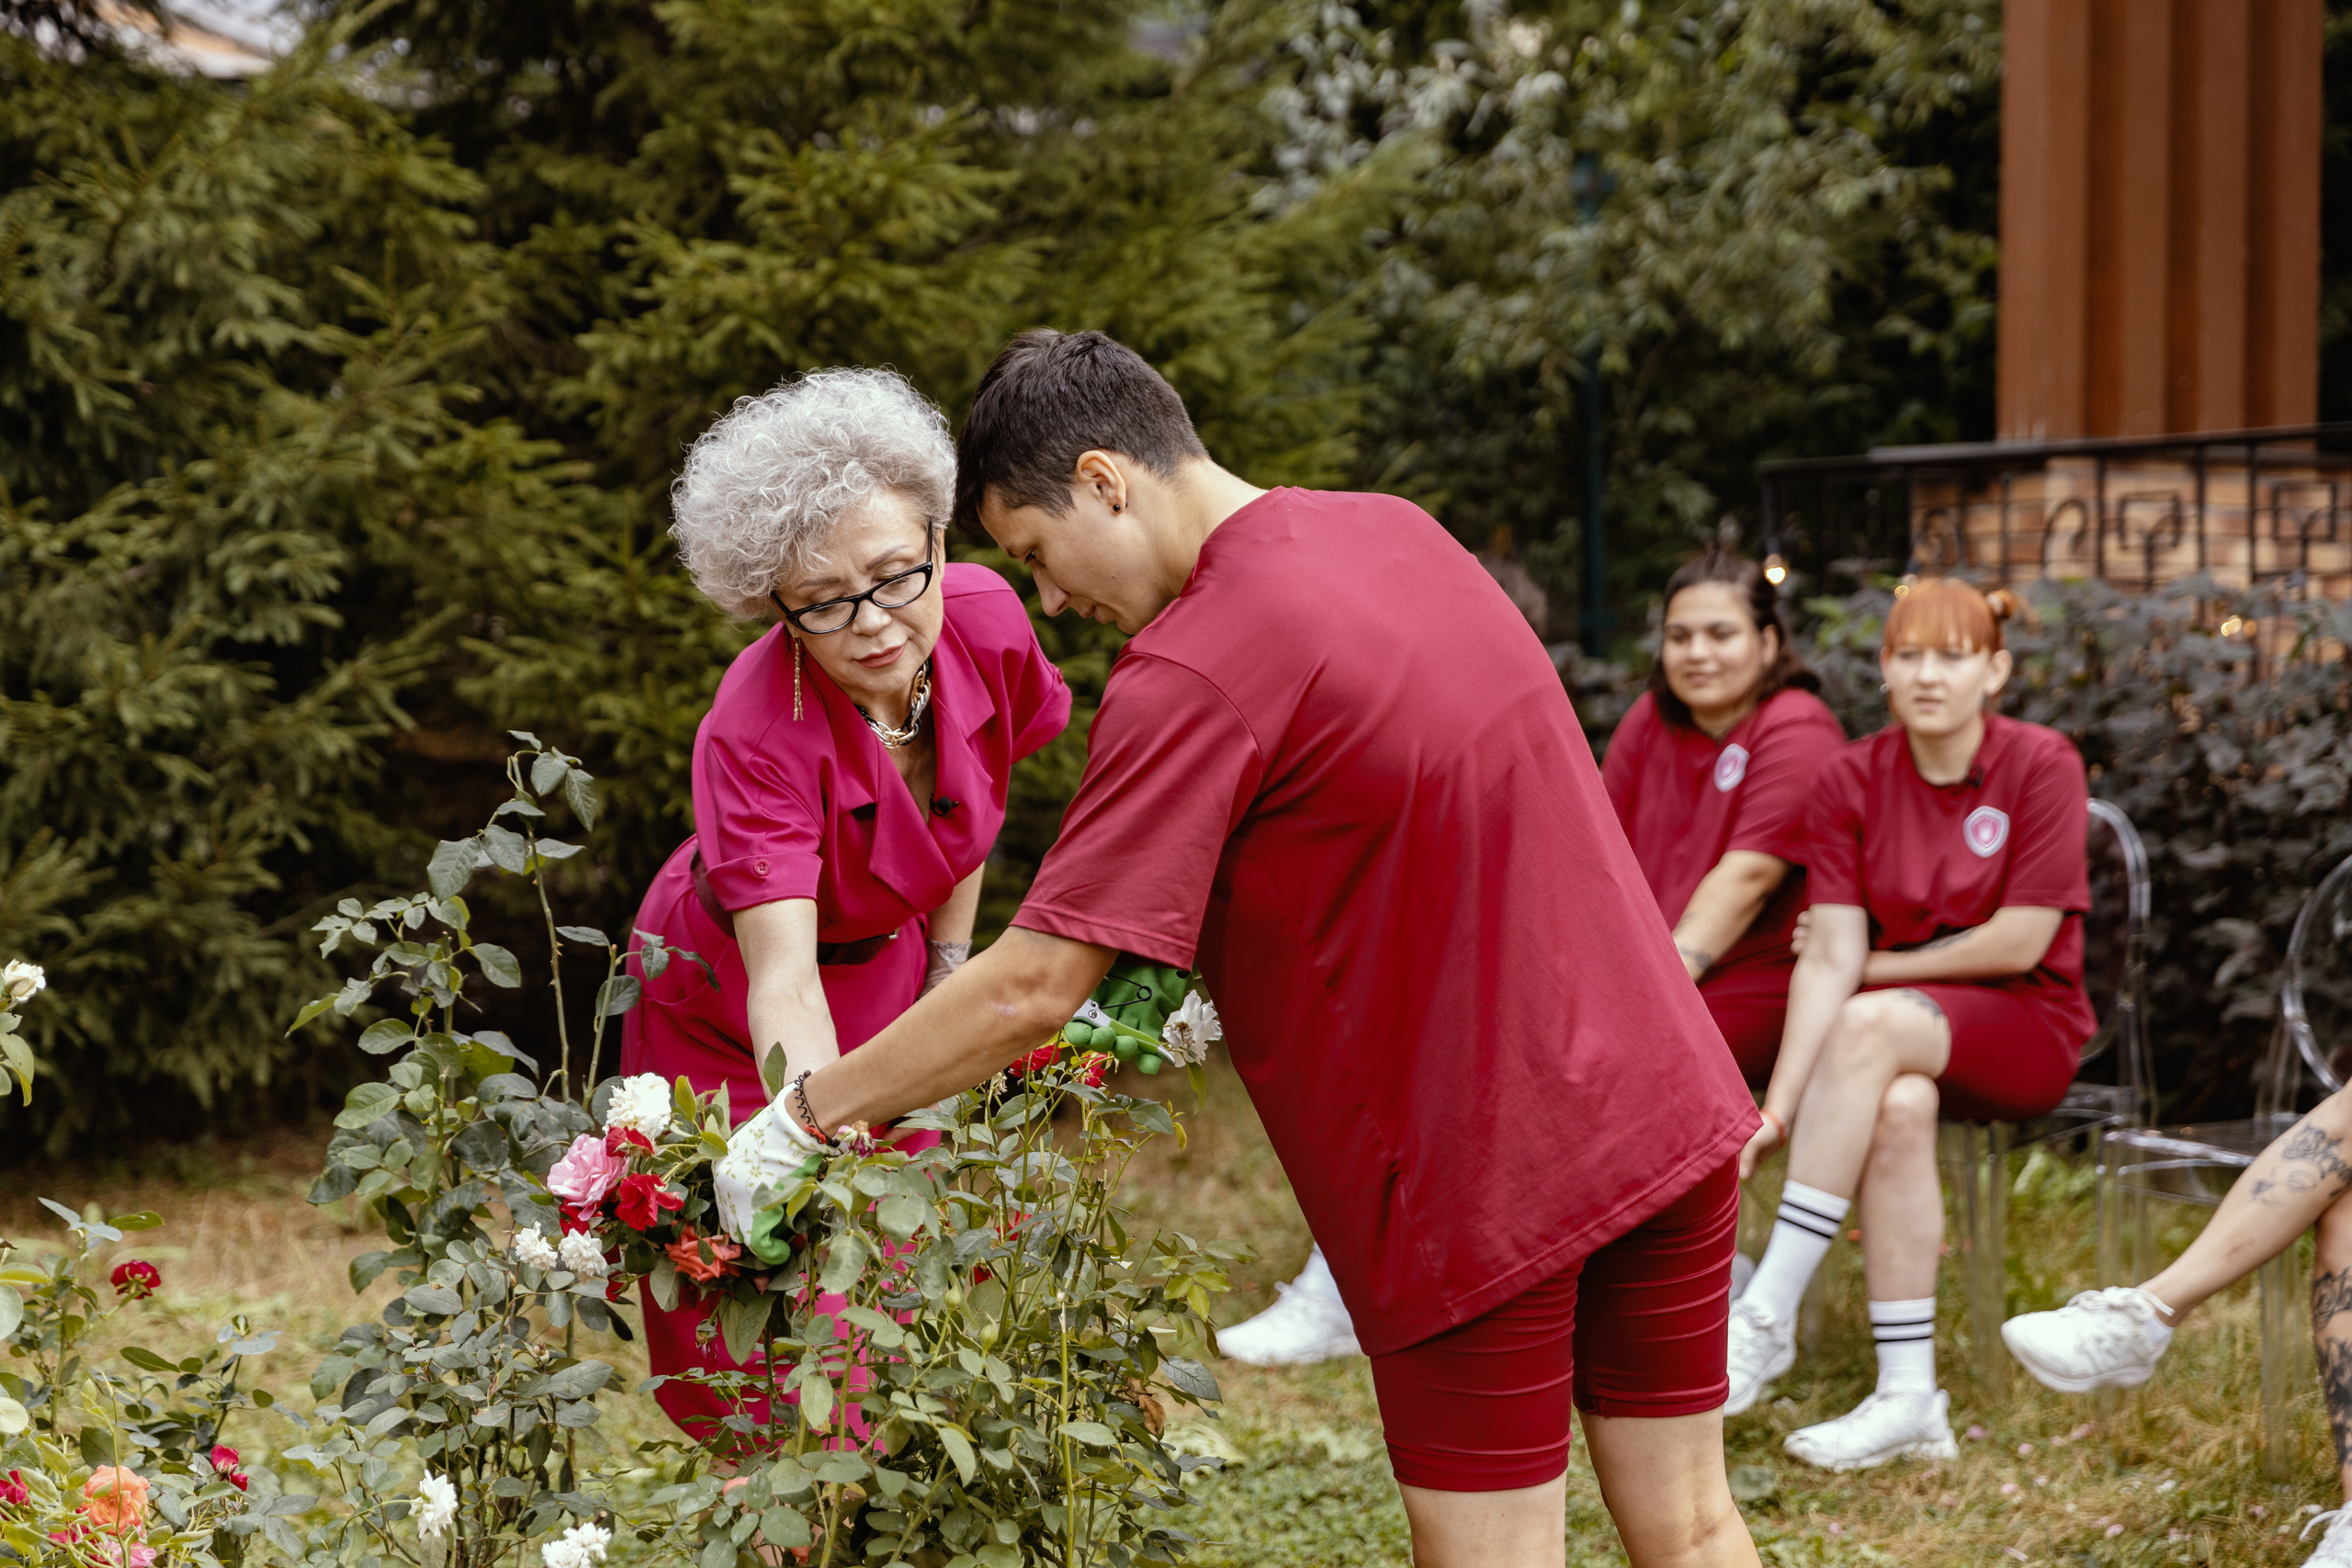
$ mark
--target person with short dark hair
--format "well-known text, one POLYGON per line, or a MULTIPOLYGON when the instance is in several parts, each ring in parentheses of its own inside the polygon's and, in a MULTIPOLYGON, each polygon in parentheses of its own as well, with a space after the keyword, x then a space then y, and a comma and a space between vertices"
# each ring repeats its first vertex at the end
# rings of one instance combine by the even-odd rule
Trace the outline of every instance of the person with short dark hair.
POLYGON ((1427 513, 1398 498, 1255 488, 1206 457, 1173 390, 1137 355, 1101 333, 1033 332, 1007 345, 980 384, 960 440, 957 509, 1033 573, 1042 603, 1128 632, 1091 732, 1088 768, 1056 842, 1008 933, 872 1041, 786 1091, 759 1135, 808 1146, 854 1122, 878 1122, 984 1080, 1057 1030, 1125 951, 1201 971, 1224 1016, 1227 1041, 1370 1354, 1388 1444, 1423 1565, 1561 1564, 1570 1402, 1581 1411, 1600 1483, 1634 1564, 1753 1564, 1758 1559, 1724 1476, 1719 1409, 1736 1194, 1732 1161, 1758 1118, 1654 908, 1554 666, 1488 574, 1427 513))
POLYGON ((1647 687, 1611 735, 1601 769, 1605 785, 1686 965, 1750 1088, 1764 1089, 1778 1054, 1794 959, 1789 942, 1805 904, 1804 824, 1815 769, 1845 742, 1843 728, 1817 694, 1819 681, 1799 660, 1781 622, 1774 590, 1755 562, 1719 547, 1685 563, 1666 584, 1659 652, 1647 687))

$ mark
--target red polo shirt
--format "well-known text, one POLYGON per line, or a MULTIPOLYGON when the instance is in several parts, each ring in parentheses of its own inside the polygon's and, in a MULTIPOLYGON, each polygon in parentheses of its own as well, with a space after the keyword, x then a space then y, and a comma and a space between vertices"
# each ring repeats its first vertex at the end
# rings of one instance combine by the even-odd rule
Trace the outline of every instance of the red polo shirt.
POLYGON ((1697 886, 1728 852, 1752 851, 1792 863, 1792 870, 1740 939, 1716 960, 1709 973, 1717 976, 1749 961, 1787 962, 1791 934, 1805 903, 1806 819, 1814 774, 1822 761, 1846 743, 1843 729, 1826 705, 1808 691, 1785 689, 1773 694, 1720 739, 1666 719, 1648 692, 1637 699, 1610 740, 1601 773, 1613 806, 1669 930, 1680 919, 1697 886))
POLYGON ((2064 1010, 2086 1040, 2097 1023, 2083 989, 2083 915, 2089 908, 2086 854, 2087 797, 2083 760, 2066 737, 2047 728, 1988 713, 1984 736, 1966 777, 1954 784, 1929 784, 1918 773, 1905 732, 1896 726, 1842 748, 1816 774, 1807 855, 1812 903, 1860 906, 1868 913, 1873 951, 1910 949, 1948 932, 1982 925, 2004 906, 2054 908, 2068 912, 2039 966, 2023 976, 1983 983, 2033 993, 2064 1010))
POLYGON ((1476 561, 1421 510, 1397 498, 1278 490, 1237 511, 1210 536, 1182 592, 1117 660, 1091 732, 1087 773, 1016 924, 1200 969, 1223 1014, 1229 1048, 1371 1354, 1403 1348, 1493 1308, 1647 1218, 1729 1158, 1758 1123, 1732 1062, 1662 926, 1555 671, 1524 621, 1476 561))

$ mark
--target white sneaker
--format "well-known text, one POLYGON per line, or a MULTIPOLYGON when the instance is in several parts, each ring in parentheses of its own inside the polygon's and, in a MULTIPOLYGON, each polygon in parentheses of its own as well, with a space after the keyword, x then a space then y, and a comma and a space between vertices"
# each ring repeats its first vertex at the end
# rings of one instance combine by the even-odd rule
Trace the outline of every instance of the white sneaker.
POLYGON ((2337 1509, 2317 1515, 2306 1522, 2299 1539, 2307 1539, 2312 1529, 2324 1525, 2328 1527, 2316 1550, 2305 1562, 2304 1568, 2352 1568, 2352 1503, 2337 1509))
POLYGON ((1778 1322, 1759 1306, 1742 1298, 1732 1304, 1726 1362, 1730 1384, 1724 1415, 1739 1415, 1753 1406, 1770 1382, 1792 1368, 1795 1356, 1795 1325, 1778 1322))
POLYGON ((1874 1393, 1847 1416, 1791 1433, 1784 1441, 1785 1450, 1799 1460, 1831 1471, 1847 1472, 1877 1467, 1897 1458, 1957 1459, 1958 1451, 1948 1421, 1948 1395, 1942 1391, 1930 1393, 1905 1390, 1874 1393))
POLYGON ((2059 1392, 2079 1393, 2105 1387, 2132 1388, 2146 1382, 2170 1337, 2164 1303, 2143 1290, 2118 1285, 2102 1291, 2080 1292, 2063 1309, 2018 1315, 2003 1325, 2002 1337, 2015 1358, 2043 1384, 2059 1392), (2151 1325, 2163 1332, 2152 1337, 2148 1330, 2151 1325))
POLYGON ((1757 1268, 1758 1260, 1743 1253, 1736 1252, 1732 1264, 1731 1280, 1731 1296, 1735 1302, 1743 1294, 1757 1268))
POLYGON ((1295 1281, 1278 1284, 1278 1300, 1262 1313, 1216 1333, 1219 1355, 1248 1364, 1266 1367, 1307 1365, 1361 1353, 1350 1314, 1317 1252, 1295 1281))

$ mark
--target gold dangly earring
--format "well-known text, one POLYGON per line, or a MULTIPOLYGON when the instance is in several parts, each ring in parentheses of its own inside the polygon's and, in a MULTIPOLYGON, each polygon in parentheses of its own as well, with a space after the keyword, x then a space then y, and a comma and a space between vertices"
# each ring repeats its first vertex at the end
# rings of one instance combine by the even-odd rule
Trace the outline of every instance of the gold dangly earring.
POLYGON ((793 717, 796 723, 803 718, 802 681, 802 646, 797 637, 793 637, 794 680, 793 717))

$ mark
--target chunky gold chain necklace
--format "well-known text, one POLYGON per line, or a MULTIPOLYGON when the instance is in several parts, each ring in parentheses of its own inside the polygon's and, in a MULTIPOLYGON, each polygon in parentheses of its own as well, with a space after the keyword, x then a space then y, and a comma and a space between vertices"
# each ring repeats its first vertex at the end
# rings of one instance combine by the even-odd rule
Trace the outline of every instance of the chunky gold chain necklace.
POLYGON ((931 664, 927 660, 915 680, 907 719, 903 727, 895 729, 880 721, 860 705, 859 712, 873 732, 886 748, 895 750, 911 743, 920 734, 931 694, 931 664))

